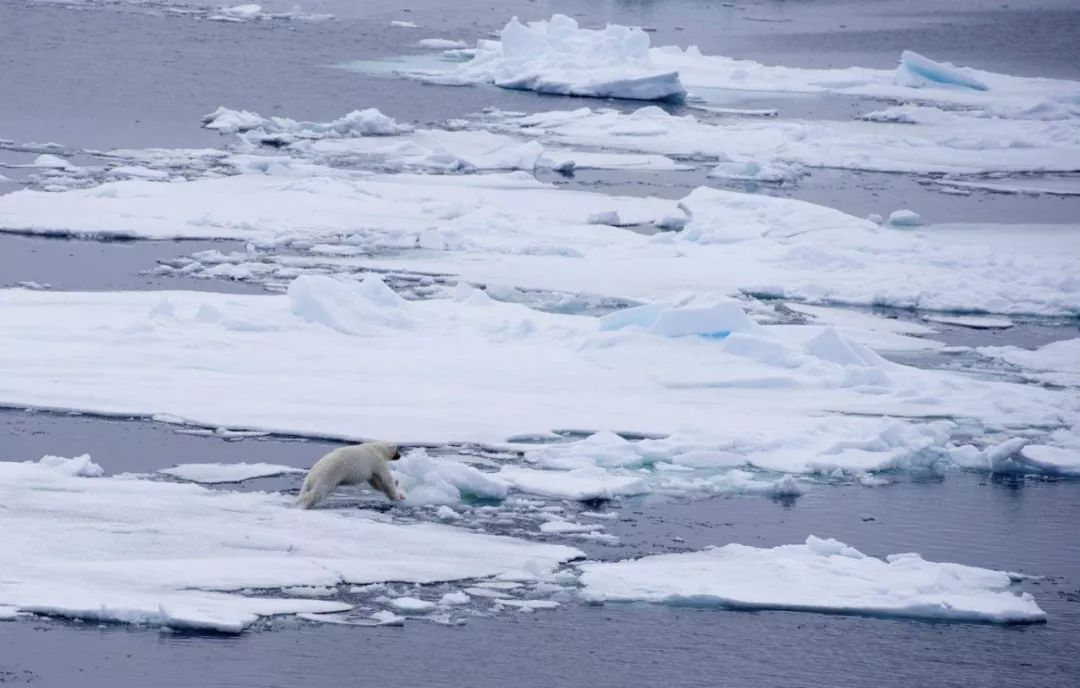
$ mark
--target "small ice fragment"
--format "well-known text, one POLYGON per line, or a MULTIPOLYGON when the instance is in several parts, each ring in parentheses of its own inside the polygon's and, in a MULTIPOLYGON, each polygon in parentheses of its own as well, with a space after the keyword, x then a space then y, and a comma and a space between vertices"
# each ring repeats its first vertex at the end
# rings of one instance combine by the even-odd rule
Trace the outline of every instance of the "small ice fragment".
POLYGON ((873 223, 880 225, 882 224, 884 220, 881 214, 876 213, 872 213, 867 216, 867 220, 873 223))
POLYGON ((434 49, 458 49, 468 47, 466 42, 458 40, 452 40, 440 38, 426 38, 418 41, 418 45, 422 47, 434 49))
POLYGON ((452 606, 461 605, 469 603, 470 599, 469 595, 462 591, 455 591, 455 592, 444 594, 439 600, 438 605, 443 606, 452 606))
POLYGON ((389 25, 394 28, 418 28, 417 24, 411 21, 399 20, 392 20, 389 25))
POLYGON ((436 516, 443 520, 459 520, 461 517, 455 510, 445 505, 440 505, 436 511, 436 516))
POLYGON ((390 604, 397 609, 410 612, 426 612, 436 607, 435 603, 414 597, 405 596, 390 600, 390 604))
POLYGON ((515 607, 524 610, 541 610, 554 609, 560 606, 560 603, 552 600, 517 600, 505 599, 497 601, 497 605, 515 607))
POLYGON ((540 525, 540 531, 544 533, 553 534, 580 533, 587 533, 600 530, 603 527, 595 524, 585 524, 577 523, 561 520, 551 520, 540 525))
POLYGON ((400 616, 388 610, 381 610, 370 615, 371 618, 378 622, 377 625, 384 626, 404 626, 405 617, 400 616))
POLYGON ((916 213, 908 209, 901 209, 891 212, 888 219, 888 225, 899 227, 912 227, 922 225, 922 218, 916 213))

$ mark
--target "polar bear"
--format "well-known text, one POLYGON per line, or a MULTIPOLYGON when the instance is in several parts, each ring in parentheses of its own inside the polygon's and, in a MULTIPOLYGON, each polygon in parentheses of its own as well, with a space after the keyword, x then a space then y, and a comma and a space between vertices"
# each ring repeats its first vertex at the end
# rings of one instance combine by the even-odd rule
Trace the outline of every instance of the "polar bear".
POLYGON ((384 493, 390 499, 396 501, 404 500, 405 496, 399 489, 387 462, 400 459, 400 452, 395 444, 388 442, 371 442, 357 445, 341 447, 330 452, 317 461, 309 471, 297 499, 297 506, 308 510, 325 498, 338 485, 349 485, 367 482, 375 489, 384 493))

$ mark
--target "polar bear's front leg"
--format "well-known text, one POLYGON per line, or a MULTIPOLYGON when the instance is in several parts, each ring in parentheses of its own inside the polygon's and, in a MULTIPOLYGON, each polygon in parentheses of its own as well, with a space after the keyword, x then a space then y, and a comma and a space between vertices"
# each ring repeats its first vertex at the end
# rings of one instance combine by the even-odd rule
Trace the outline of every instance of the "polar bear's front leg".
POLYGON ((384 464, 377 469, 369 481, 372 487, 384 493, 391 501, 401 501, 405 499, 405 495, 398 489, 397 482, 388 467, 384 464))

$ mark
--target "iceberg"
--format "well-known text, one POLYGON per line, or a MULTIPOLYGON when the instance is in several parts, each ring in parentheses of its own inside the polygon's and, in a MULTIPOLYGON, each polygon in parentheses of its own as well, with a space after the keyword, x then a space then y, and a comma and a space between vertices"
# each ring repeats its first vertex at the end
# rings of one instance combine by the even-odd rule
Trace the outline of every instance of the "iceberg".
POLYGON ((743 610, 779 610, 949 621, 1009 624, 1041 623, 1047 616, 1029 593, 1015 593, 1008 588, 1018 579, 1009 573, 957 564, 929 562, 915 553, 895 554, 878 560, 840 542, 810 535, 803 544, 763 548, 734 544, 687 553, 654 555, 635 560, 581 565, 582 598, 596 602, 634 601, 743 610))

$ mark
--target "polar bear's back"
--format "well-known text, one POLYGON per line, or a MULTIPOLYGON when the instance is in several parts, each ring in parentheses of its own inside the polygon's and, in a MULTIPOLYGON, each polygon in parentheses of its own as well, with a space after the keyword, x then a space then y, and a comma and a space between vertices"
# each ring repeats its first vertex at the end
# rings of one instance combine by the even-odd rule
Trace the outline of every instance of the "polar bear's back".
POLYGON ((389 458, 378 442, 340 447, 330 452, 318 460, 310 470, 305 480, 305 486, 318 483, 341 484, 355 484, 368 481, 389 458))

